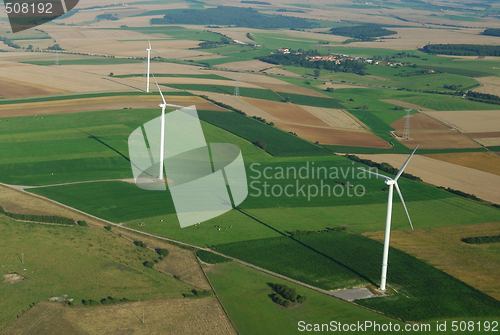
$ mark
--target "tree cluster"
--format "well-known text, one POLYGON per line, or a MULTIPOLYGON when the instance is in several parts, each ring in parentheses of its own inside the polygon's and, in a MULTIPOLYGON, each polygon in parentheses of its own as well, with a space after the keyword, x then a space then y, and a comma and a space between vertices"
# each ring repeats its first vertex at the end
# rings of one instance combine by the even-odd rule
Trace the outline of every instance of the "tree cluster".
POLYGON ((493 36, 499 36, 500 38, 500 29, 498 28, 486 28, 482 33, 482 35, 493 36))
POLYGON ((6 212, 2 206, 0 206, 0 214, 3 214, 15 220, 16 220, 45 223, 51 223, 71 225, 76 225, 74 219, 56 216, 47 216, 28 214, 20 214, 16 213, 6 212))
POLYGON ((459 44, 458 44, 431 44, 424 46, 422 50, 427 53, 434 54, 454 55, 461 56, 500 56, 500 46, 486 45, 459 44))
POLYGON ((117 14, 99 14, 101 15, 97 15, 96 18, 98 20, 108 20, 115 21, 119 20, 119 17, 118 19, 117 14))
POLYGON ((345 36, 361 40, 372 40, 376 37, 387 36, 397 34, 397 32, 383 28, 378 26, 370 25, 357 25, 359 26, 335 27, 330 29, 330 32, 335 35, 345 36))
POLYGON ((275 293, 271 297, 274 302, 285 307, 290 307, 293 303, 297 302, 298 303, 302 303, 306 301, 306 297, 298 294, 294 288, 291 288, 286 285, 282 284, 269 284, 275 293))
POLYGON ((8 46, 16 49, 20 49, 20 46, 17 44, 13 42, 13 41, 6 37, 0 37, 0 41, 1 41, 8 46))
POLYGON ((155 18, 151 19, 151 24, 185 24, 208 25, 218 25, 244 27, 262 29, 293 28, 313 28, 319 26, 319 24, 302 18, 284 16, 280 15, 264 15, 251 8, 247 8, 224 6, 219 6, 202 10, 192 9, 188 9, 180 11, 174 10, 168 13, 162 18, 155 18))

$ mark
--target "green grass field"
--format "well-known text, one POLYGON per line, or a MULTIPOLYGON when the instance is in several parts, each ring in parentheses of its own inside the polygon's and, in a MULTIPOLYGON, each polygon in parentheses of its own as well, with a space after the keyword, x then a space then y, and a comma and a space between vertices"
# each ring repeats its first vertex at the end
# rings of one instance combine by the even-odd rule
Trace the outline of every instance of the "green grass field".
POLYGON ((120 299, 141 300, 172 298, 180 298, 182 293, 187 293, 193 288, 182 282, 143 266, 144 261, 158 259, 158 255, 153 251, 144 248, 140 248, 110 232, 76 226, 64 227, 16 222, 1 215, 0 220, 0 231, 3 237, 8 237, 8 243, 0 243, 0 251, 2 255, 2 275, 13 272, 21 275, 27 279, 14 284, 2 284, 2 298, 0 302, 0 330, 10 323, 14 322, 17 316, 28 310, 31 304, 41 301, 48 301, 49 297, 68 295, 75 305, 81 305, 82 299, 100 300, 109 296, 120 299), (24 264, 21 263, 21 253, 24 253, 24 264))
MULTIPOLYGON (((378 323, 400 323, 400 322, 384 316, 311 290, 234 263, 229 263, 215 266, 207 270, 207 274, 219 298, 239 332, 243 335, 260 334, 274 334, 278 335, 299 334, 298 325, 299 321, 314 324, 329 324, 332 320, 344 323, 355 323, 366 320, 372 320, 378 323), (281 283, 296 289, 298 293, 307 297, 307 301, 296 308, 290 308, 286 309, 273 302, 269 296, 272 292, 269 283, 281 283)), ((376 334, 367 330, 366 334, 376 334)))
MULTIPOLYGON (((234 85, 229 86, 215 85, 191 84, 163 84, 163 86, 167 86, 172 87, 183 90, 192 90, 210 92, 220 93, 232 95, 234 94, 234 85)), ((241 87, 239 89, 240 96, 280 102, 282 102, 283 98, 271 90, 241 87)))
MULTIPOLYGON (((383 247, 381 243, 359 235, 340 232, 329 232, 295 236, 294 238, 284 237, 222 245, 213 248, 218 251, 304 282, 326 289, 354 286, 360 283, 378 284, 380 272, 380 259, 383 247)), ((478 317, 497 317, 500 313, 500 302, 421 261, 396 249, 390 249, 388 284, 399 292, 387 299, 371 299, 358 301, 359 304, 375 309, 404 320, 418 321, 451 318, 478 317)))
POLYGON ((215 126, 223 129, 251 142, 262 141, 266 142, 266 151, 273 156, 309 156, 330 155, 330 153, 324 149, 298 137, 258 121, 234 112, 199 111, 200 119, 215 126))

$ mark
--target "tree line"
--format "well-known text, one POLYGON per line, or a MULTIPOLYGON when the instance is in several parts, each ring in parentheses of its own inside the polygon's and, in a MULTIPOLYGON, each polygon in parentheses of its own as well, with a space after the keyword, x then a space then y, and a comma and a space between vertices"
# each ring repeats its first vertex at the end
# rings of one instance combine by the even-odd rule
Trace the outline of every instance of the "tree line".
POLYGON ((6 212, 2 206, 0 206, 0 213, 5 215, 15 220, 16 220, 45 223, 50 223, 70 225, 74 225, 76 224, 74 220, 69 218, 56 216, 47 216, 28 214, 20 214, 16 213, 6 212))
POLYGON ((430 44, 423 47, 422 51, 427 53, 434 54, 454 55, 461 56, 500 56, 500 46, 486 45, 459 44, 458 44, 430 44))
POLYGON ((293 17, 278 15, 264 15, 251 8, 247 8, 224 6, 217 6, 219 7, 200 10, 196 9, 174 10, 168 13, 162 18, 155 18, 151 19, 151 24, 184 24, 207 25, 218 25, 244 27, 262 29, 293 28, 314 28, 319 26, 319 24, 302 18, 293 17))
POLYGON ((500 29, 498 28, 487 28, 480 34, 490 36, 496 36, 500 37, 500 29))
POLYGON ((335 35, 350 37, 361 40, 366 41, 372 40, 376 37, 387 36, 397 34, 397 32, 383 28, 378 26, 370 25, 356 25, 358 26, 337 27, 331 28, 330 32, 335 35))

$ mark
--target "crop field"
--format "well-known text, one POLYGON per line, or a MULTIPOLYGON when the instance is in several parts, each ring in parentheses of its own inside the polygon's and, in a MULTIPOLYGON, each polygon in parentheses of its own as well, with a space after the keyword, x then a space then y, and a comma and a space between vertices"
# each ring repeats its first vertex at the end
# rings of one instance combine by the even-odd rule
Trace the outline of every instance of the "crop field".
POLYGON ((454 111, 426 112, 430 115, 446 123, 464 133, 497 132, 499 131, 498 125, 500 122, 500 110, 488 110, 490 111, 482 110, 458 110, 454 111))
MULTIPOLYGON (((35 116, 42 115, 87 112, 99 110, 103 111, 108 110, 132 109, 156 108, 161 101, 161 97, 154 95, 144 96, 119 96, 73 99, 53 101, 12 104, 0 105, 0 112, 3 117, 24 116, 31 115, 35 116)), ((189 106, 194 105, 201 109, 211 109, 221 111, 223 109, 203 99, 193 96, 168 96, 169 103, 179 105, 189 106)))
MULTIPOLYGON (((424 114, 420 113, 416 114, 412 114, 410 121, 410 131, 417 130, 446 130, 450 128, 439 122, 438 122, 424 114)), ((406 119, 406 117, 394 121, 390 126, 399 131, 404 130, 406 119)))
POLYGON ((102 306, 90 308, 83 307, 75 308, 66 308, 56 303, 42 303, 35 306, 15 323, 5 330, 5 334, 33 333, 42 334, 82 334, 108 332, 133 332, 139 334, 147 334, 167 332, 172 333, 211 334, 236 334, 235 330, 215 297, 201 299, 168 299, 128 303, 115 306, 102 306), (142 323, 143 309, 146 323, 142 323))
MULTIPOLYGON (((209 92, 219 93, 233 95, 234 93, 234 86, 223 86, 188 84, 170 84, 167 86, 183 90, 187 90, 209 92)), ((270 90, 260 89, 255 88, 241 87, 239 90, 240 96, 246 97, 250 97, 273 101, 283 101, 283 98, 274 92, 270 90)))
MULTIPOLYGON (((432 184, 461 190, 467 193, 473 194, 482 199, 500 204, 500 197, 497 191, 500 186, 500 179, 498 175, 476 170, 468 167, 458 165, 418 155, 412 161, 412 165, 408 167, 408 173, 418 175, 424 181, 432 184), (474 183, 469 182, 474 179, 474 183)), ((386 162, 394 166, 401 166, 406 159, 405 155, 383 155, 359 155, 360 157, 369 159, 380 162, 386 162)))
POLYGON ((319 107, 305 106, 300 106, 308 112, 317 117, 327 124, 334 128, 347 129, 357 130, 366 129, 366 126, 363 125, 351 115, 345 111, 337 109, 323 108, 319 107))
MULTIPOLYGON (((12 184, 31 185, 44 185, 88 180, 121 179, 132 177, 128 157, 127 138, 132 131, 143 123, 158 116, 160 110, 128 109, 123 110, 62 114, 32 117, 1 118, 0 125, 3 136, 0 142, 0 147, 4 155, 0 161, 1 181, 12 184)), ((209 142, 228 142, 238 144, 247 160, 253 157, 269 157, 250 143, 215 127, 205 124, 205 133, 209 142)), ((310 144, 284 133, 300 143, 310 144)))
MULTIPOLYGON (((383 244, 359 235, 340 232, 331 232, 269 239, 214 246, 216 250, 274 271, 326 289, 333 289, 339 286, 353 286, 359 283, 377 283, 380 272, 380 263, 372 261, 373 255, 381 255, 383 244), (299 261, 307 257, 308 262, 299 261)), ((391 254, 390 286, 396 288, 398 292, 392 299, 370 299, 356 301, 360 304, 406 320, 416 321, 458 317, 485 317, 497 315, 500 311, 500 302, 419 260, 405 253, 393 248, 391 254), (430 287, 429 282, 433 283, 430 287)))
MULTIPOLYGON (((465 135, 452 130, 445 131, 415 131, 410 133, 410 140, 403 141, 399 142, 411 149, 415 147, 418 143, 420 149, 448 149, 471 148, 480 148, 481 146, 465 135)), ((402 137, 402 132, 398 132, 398 135, 402 137)), ((410 128, 411 126, 411 120, 410 122, 410 128)))
POLYGON ((474 90, 474 91, 482 93, 496 95, 500 95, 500 78, 496 77, 483 77, 481 78, 475 78, 481 85, 482 86, 475 89, 474 90))
POLYGON ((285 123, 295 123, 308 125, 315 126, 328 127, 328 125, 320 119, 310 113, 299 106, 280 102, 272 102, 258 99, 248 98, 242 98, 247 102, 262 110, 263 110, 271 115, 276 119, 281 121, 285 123))
POLYGON ((199 111, 200 119, 234 134, 250 142, 263 141, 266 143, 266 151, 273 156, 313 156, 330 155, 327 151, 313 144, 303 140, 295 136, 274 128, 261 122, 247 118, 237 113, 226 113, 207 111, 199 111))
POLYGON ((320 144, 336 146, 364 146, 369 148, 390 149, 392 146, 387 142, 368 131, 364 130, 353 130, 335 129, 331 127, 321 127, 305 125, 298 123, 289 123, 275 122, 276 126, 289 132, 295 133, 299 136, 313 142, 319 142, 320 144))
POLYGON ((10 99, 11 98, 19 98, 36 96, 53 95, 65 93, 63 90, 54 89, 49 87, 45 88, 46 87, 16 81, 11 79, 5 79, 0 77, 0 95, 4 98, 10 99))
POLYGON ((426 155, 426 156, 433 159, 442 161, 466 167, 493 174, 500 175, 500 171, 498 167, 500 166, 500 157, 492 152, 471 152, 467 153, 436 154, 426 155))
MULTIPOLYGON (((472 236, 488 236, 495 235, 500 227, 498 222, 453 227, 419 229, 412 232, 399 230, 391 232, 391 244, 395 247, 429 263, 445 272, 499 300, 500 292, 497 282, 500 270, 498 254, 500 253, 500 245, 496 244, 470 246, 461 241, 462 238, 472 236)), ((363 234, 379 241, 383 241, 383 232, 368 232, 363 234)))

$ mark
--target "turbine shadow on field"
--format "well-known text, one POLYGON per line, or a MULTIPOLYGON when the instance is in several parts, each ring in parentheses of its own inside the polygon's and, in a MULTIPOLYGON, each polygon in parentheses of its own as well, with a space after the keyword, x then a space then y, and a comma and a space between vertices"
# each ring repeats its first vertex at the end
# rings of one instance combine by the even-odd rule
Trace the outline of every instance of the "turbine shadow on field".
POLYGON ((252 219, 261 224, 269 228, 283 236, 288 238, 293 241, 310 250, 325 258, 350 271, 359 277, 365 280, 370 284, 377 285, 374 281, 361 273, 347 265, 341 262, 306 244, 298 240, 293 237, 278 230, 250 214, 240 208, 236 207, 235 209, 252 219))
POLYGON ((87 135, 89 139, 93 139, 102 144, 116 153, 121 156, 125 159, 130 163, 137 167, 141 172, 151 177, 153 177, 152 175, 141 169, 136 165, 132 162, 131 162, 130 158, 126 156, 120 152, 116 149, 104 142, 98 137, 95 136, 80 129, 75 128, 79 131, 87 135))
POLYGON ((80 129, 76 129, 79 131, 87 135, 89 139, 93 139, 102 144, 105 146, 118 154, 128 161, 129 163, 131 162, 129 157, 126 156, 111 146, 104 142, 99 138, 95 136, 80 129))

